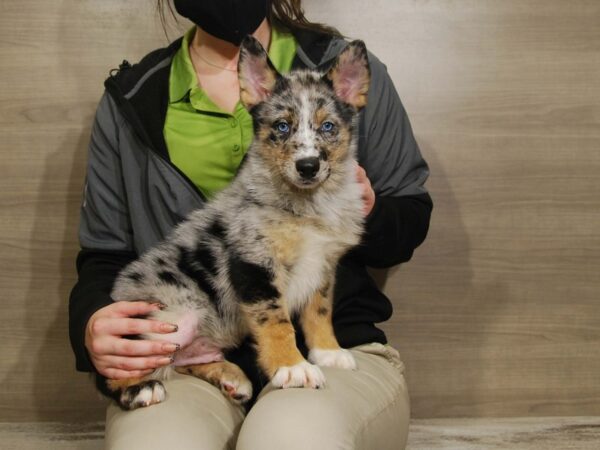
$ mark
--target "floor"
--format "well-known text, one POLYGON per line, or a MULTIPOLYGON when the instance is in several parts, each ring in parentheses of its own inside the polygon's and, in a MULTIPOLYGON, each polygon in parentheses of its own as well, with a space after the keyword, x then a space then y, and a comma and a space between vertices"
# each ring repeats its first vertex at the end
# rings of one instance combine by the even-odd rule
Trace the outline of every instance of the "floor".
MULTIPOLYGON (((474 419, 450 419, 416 420, 412 422, 408 450, 493 450, 500 449, 523 450, 600 450, 600 417, 579 417, 561 418, 474 419)), ((52 423, 39 424, 7 423, 0 423, 0 447, 4 450, 101 450, 103 446, 103 423, 71 425, 52 423)))
POLYGON ((549 418, 474 419, 452 419, 418 420, 411 424, 408 450, 495 450, 500 449, 523 450, 600 450, 600 417, 575 417, 563 418, 553 417, 549 418))

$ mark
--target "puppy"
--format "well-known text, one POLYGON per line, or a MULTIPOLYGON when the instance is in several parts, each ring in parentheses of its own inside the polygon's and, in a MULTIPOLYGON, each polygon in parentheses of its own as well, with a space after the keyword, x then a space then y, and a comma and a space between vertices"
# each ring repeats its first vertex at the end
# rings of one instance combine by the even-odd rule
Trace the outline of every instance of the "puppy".
POLYGON ((172 365, 155 371, 144 378, 120 380, 98 379, 100 390, 116 400, 123 409, 129 410, 163 401, 166 394, 162 381, 173 370, 198 377, 215 385, 234 402, 243 403, 252 397, 252 386, 240 368, 224 359, 222 351, 235 347, 250 334, 256 343, 259 365, 275 387, 322 387, 326 380, 318 365, 354 369, 356 364, 349 351, 341 349, 334 335, 331 321, 334 274, 340 257, 359 242, 363 228, 362 191, 356 177, 356 141, 354 133, 358 111, 366 104, 370 75, 365 46, 361 41, 354 41, 341 53, 328 72, 294 71, 284 77, 276 72, 262 46, 251 36, 242 42, 238 66, 241 101, 253 117, 255 137, 239 172, 231 185, 177 226, 167 239, 124 268, 117 278, 111 296, 116 301, 146 300, 163 302, 165 308, 153 314, 151 318, 178 324, 178 331, 169 335, 149 334, 142 337, 178 343, 181 348, 174 356, 172 365), (297 349, 290 315, 298 314, 309 350, 308 363, 297 349))

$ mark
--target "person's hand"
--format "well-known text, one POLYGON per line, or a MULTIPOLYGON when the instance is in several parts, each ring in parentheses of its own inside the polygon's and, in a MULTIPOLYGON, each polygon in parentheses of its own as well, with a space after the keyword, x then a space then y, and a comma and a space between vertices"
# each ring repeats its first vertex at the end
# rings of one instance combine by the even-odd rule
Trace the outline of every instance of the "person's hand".
POLYGON ((125 339, 123 336, 147 333, 171 333, 177 331, 177 325, 150 319, 135 318, 131 316, 145 315, 161 309, 162 304, 156 303, 120 301, 104 307, 95 312, 90 318, 86 326, 85 344, 96 370, 102 375, 111 379, 136 378, 149 374, 156 368, 170 364, 172 360, 172 354, 180 348, 177 344, 161 341, 125 339))
POLYGON ((361 166, 357 165, 357 177, 358 181, 361 185, 363 190, 362 196, 363 204, 363 212, 365 217, 369 215, 373 208, 375 203, 375 194, 372 188, 370 181, 367 176, 365 170, 361 166))

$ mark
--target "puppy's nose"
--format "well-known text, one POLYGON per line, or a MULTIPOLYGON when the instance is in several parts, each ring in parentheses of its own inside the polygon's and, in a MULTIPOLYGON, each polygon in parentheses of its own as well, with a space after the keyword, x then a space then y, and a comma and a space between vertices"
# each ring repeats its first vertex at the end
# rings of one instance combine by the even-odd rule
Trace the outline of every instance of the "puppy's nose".
POLYGON ((319 170, 319 159, 316 157, 312 157, 308 158, 299 159, 296 163, 296 168, 298 172, 303 179, 312 179, 316 175, 319 170))

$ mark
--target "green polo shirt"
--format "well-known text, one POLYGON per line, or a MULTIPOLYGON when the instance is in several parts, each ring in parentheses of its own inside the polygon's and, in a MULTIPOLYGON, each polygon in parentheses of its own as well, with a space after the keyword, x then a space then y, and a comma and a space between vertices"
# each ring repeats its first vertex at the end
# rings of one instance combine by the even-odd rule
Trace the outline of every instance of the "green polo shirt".
MULTIPOLYGON (((181 47, 174 56, 171 67, 169 83, 169 103, 163 132, 171 161, 189 178, 207 198, 211 198, 231 182, 253 138, 253 129, 251 116, 239 101, 232 114, 224 111, 212 101, 198 84, 197 76, 190 58, 189 43, 194 34, 194 28, 184 35, 181 47)), ((271 40, 268 54, 275 68, 282 74, 290 70, 296 51, 297 44, 293 36, 279 31, 272 27, 271 40)))

